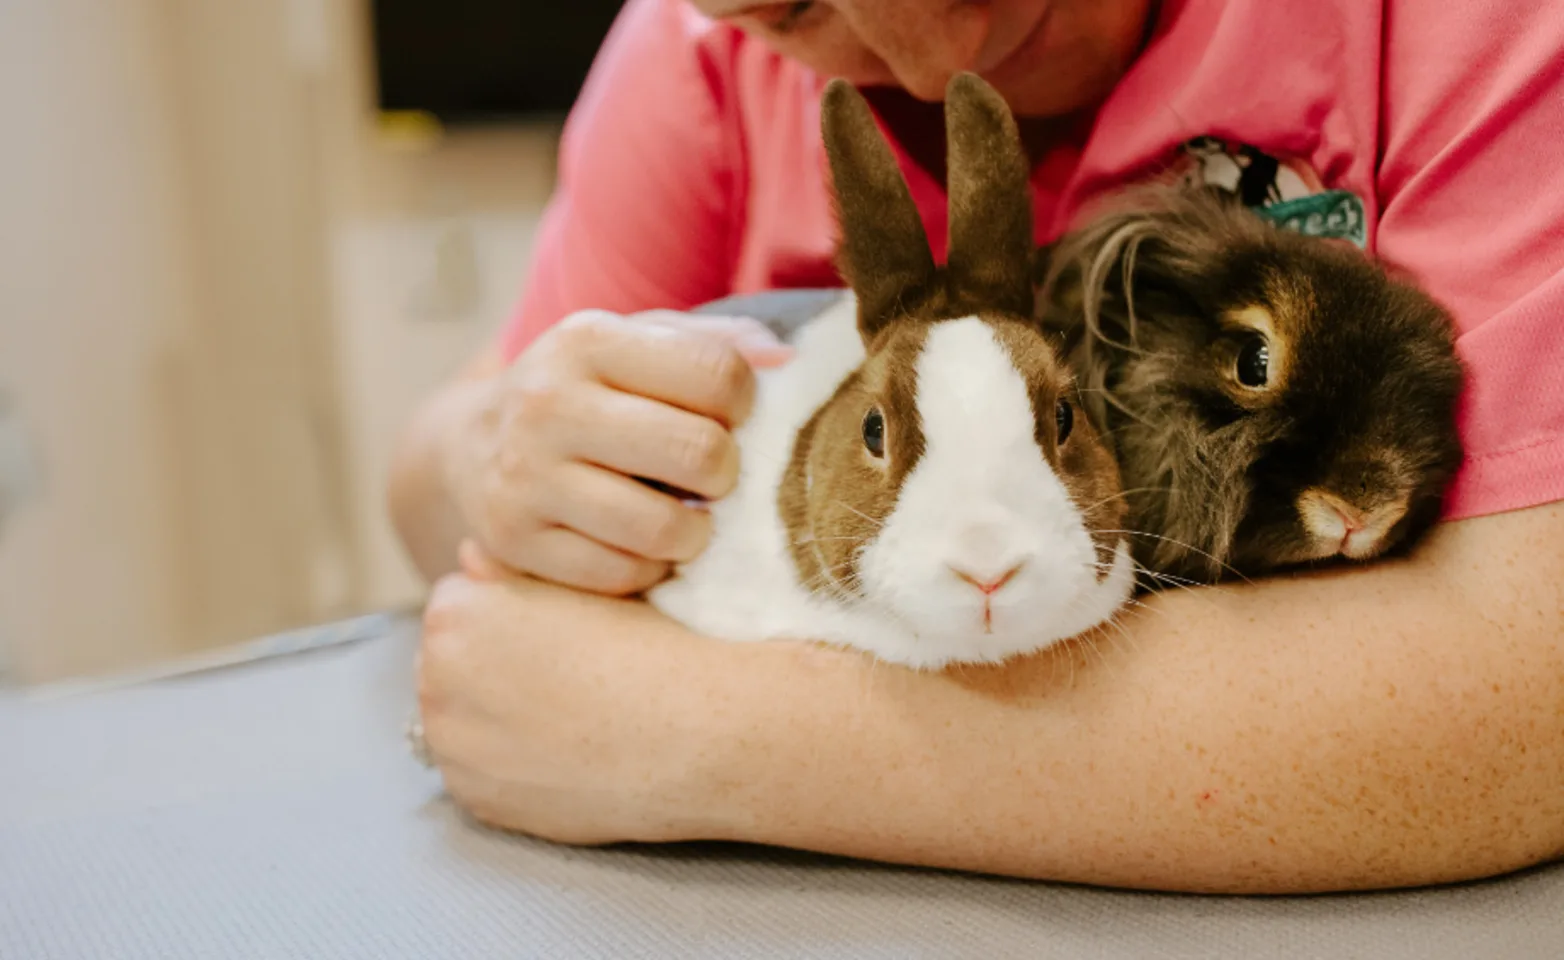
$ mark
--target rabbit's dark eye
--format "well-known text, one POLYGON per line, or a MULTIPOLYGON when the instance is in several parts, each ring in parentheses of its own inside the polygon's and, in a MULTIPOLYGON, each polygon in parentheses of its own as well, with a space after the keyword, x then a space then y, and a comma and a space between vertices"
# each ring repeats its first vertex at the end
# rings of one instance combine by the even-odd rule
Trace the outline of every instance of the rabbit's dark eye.
POLYGON ((879 459, 884 456, 884 435, 885 427, 883 415, 877 408, 871 408, 865 416, 862 425, 862 435, 865 446, 869 453, 879 459))
POLYGON ((1247 387, 1256 388, 1264 387, 1268 382, 1269 350, 1267 342, 1262 337, 1253 337, 1247 341, 1238 353, 1236 369, 1236 374, 1240 383, 1247 387))
POLYGON ((1073 428, 1073 408, 1069 402, 1061 399, 1056 406, 1056 443, 1062 445, 1070 434, 1073 428))

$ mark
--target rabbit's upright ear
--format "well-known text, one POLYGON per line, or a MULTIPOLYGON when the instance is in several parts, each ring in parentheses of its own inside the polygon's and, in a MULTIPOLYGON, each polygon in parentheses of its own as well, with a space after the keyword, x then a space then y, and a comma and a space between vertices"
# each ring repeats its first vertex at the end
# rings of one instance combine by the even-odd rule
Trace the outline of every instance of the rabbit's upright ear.
POLYGON ((828 83, 822 99, 822 131, 832 177, 841 234, 839 266, 858 298, 860 330, 867 344, 893 319, 931 294, 936 269, 922 221, 891 150, 878 129, 867 101, 847 81, 837 78, 828 83))
POLYGON ((947 86, 945 112, 947 129, 950 227, 947 271, 950 288, 970 300, 1026 316, 1032 312, 1033 220, 1028 161, 1013 115, 1000 94, 973 73, 957 73, 947 86))

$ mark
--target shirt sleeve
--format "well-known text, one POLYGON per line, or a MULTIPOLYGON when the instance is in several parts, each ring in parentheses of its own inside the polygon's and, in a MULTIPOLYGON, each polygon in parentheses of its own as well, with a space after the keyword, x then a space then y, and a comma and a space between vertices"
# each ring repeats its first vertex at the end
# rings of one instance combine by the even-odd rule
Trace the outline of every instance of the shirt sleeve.
POLYGON ((684 308, 725 295, 732 273, 740 187, 731 158, 725 76, 731 74, 731 56, 724 64, 722 28, 698 16, 680 0, 629 0, 609 33, 563 130, 556 189, 543 215, 523 296, 500 337, 504 356, 510 360, 544 330, 573 311, 596 308, 625 312, 654 308, 684 308))
POLYGON ((1469 378, 1460 413, 1467 458, 1446 505, 1449 519, 1501 512, 1564 499, 1564 153, 1564 12, 1556 5, 1524 0, 1388 0, 1386 7, 1377 254, 1409 272, 1456 314, 1460 350, 1469 378))

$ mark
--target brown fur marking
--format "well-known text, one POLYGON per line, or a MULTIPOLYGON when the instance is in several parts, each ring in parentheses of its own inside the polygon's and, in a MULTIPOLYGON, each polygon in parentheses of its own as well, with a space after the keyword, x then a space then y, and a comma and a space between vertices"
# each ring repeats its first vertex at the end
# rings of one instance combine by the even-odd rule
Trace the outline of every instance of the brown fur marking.
POLYGON ((862 547, 873 538, 894 508, 902 483, 924 454, 924 439, 916 406, 916 362, 926 340, 927 324, 903 323, 889 329, 875 353, 816 411, 796 441, 778 493, 778 506, 787 534, 789 548, 801 582, 810 590, 827 590, 839 596, 861 596, 857 564, 862 547), (885 424, 884 459, 875 459, 864 446, 861 432, 864 416, 872 407, 881 410, 885 424))
POLYGON ((983 316, 1025 380, 1033 408, 1036 442, 1081 514, 1096 548, 1099 562, 1098 579, 1105 577, 1121 540, 1128 507, 1122 494, 1117 463, 1082 408, 1074 382, 1057 358, 1050 342, 1029 324, 1018 323, 1002 315, 983 316), (1074 426, 1063 444, 1057 443, 1055 406, 1062 397, 1075 408, 1074 426))

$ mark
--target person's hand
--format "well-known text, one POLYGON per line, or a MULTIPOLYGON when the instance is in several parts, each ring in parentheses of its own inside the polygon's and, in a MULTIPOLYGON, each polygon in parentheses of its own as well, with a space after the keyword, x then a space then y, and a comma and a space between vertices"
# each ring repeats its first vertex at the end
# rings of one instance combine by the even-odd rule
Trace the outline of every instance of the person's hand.
POLYGON ((584 311, 568 318, 539 338, 489 388, 472 416, 446 439, 440 462, 453 500, 482 549, 513 570, 563 585, 611 595, 636 594, 663 579, 671 564, 695 558, 708 542, 711 521, 701 502, 726 496, 738 478, 738 452, 730 431, 747 416, 754 392, 753 367, 783 363, 791 354, 759 321, 657 311, 625 317, 603 311, 584 311))
POLYGON ((440 770, 449 796, 467 814, 488 825, 572 844, 673 841, 720 834, 723 821, 721 775, 725 723, 740 709, 744 694, 718 679, 724 664, 744 649, 691 635, 643 603, 593 596, 510 574, 470 548, 463 549, 463 564, 486 579, 456 573, 438 582, 426 609, 418 666, 420 718, 428 756, 440 770))

